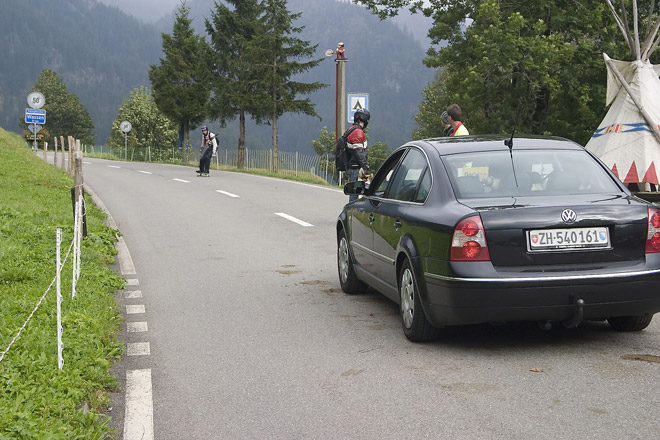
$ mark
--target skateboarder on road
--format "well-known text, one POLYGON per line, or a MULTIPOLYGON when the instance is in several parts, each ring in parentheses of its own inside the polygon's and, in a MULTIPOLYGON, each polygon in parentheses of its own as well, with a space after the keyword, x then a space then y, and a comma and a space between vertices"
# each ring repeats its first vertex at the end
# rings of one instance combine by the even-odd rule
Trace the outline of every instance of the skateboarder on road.
POLYGON ((208 175, 210 170, 210 166, 211 158, 216 152, 217 148, 217 144, 216 135, 208 130, 208 126, 202 126, 202 134, 203 134, 201 146, 201 157, 200 159, 199 170, 196 172, 201 175, 208 175))

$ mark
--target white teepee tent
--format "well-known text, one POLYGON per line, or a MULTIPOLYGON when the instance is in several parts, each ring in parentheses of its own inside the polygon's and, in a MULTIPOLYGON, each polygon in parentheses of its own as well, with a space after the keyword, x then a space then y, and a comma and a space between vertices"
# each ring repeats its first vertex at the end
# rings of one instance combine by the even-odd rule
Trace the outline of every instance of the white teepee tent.
MULTIPOLYGON (((585 147, 598 156, 625 183, 635 183, 642 182, 659 184, 658 177, 660 170, 660 92, 660 66, 650 65, 649 57, 660 41, 656 36, 660 27, 660 17, 648 32, 642 46, 639 40, 637 12, 637 1, 633 0, 633 34, 614 8, 610 0, 606 0, 636 60, 629 62, 612 60, 605 53, 604 56, 608 71, 606 105, 612 104, 601 124, 585 147)), ((621 5, 622 15, 626 18, 627 14, 622 0, 621 5)))

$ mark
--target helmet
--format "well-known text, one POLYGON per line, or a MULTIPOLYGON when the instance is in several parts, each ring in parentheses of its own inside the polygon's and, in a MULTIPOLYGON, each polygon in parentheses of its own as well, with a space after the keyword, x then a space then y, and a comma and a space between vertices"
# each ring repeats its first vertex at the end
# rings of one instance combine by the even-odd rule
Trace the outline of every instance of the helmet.
POLYGON ((201 129, 201 131, 207 131, 208 129, 208 127, 206 126, 202 126, 201 129))
POLYGON ((364 123, 364 128, 366 128, 368 124, 370 117, 370 113, 368 110, 364 109, 358 109, 354 114, 354 123, 358 125, 359 121, 363 121, 364 123))

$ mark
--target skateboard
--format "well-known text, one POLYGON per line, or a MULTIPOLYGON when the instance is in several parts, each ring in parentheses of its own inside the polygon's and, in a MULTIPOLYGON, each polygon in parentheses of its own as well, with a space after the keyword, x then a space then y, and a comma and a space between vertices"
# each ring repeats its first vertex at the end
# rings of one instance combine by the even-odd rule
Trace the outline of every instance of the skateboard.
POLYGON ((197 177, 208 177, 211 175, 208 173, 203 173, 197 172, 197 177))

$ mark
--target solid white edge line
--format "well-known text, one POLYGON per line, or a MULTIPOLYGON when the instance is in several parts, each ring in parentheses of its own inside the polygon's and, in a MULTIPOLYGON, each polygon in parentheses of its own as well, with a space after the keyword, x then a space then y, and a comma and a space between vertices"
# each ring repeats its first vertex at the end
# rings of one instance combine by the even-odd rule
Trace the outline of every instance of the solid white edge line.
POLYGON ((190 183, 190 181, 177 178, 175 178, 172 180, 181 182, 186 183, 190 183))
POLYGON ((117 250, 117 255, 119 262, 120 267, 120 271, 122 275, 135 275, 136 271, 131 257, 123 237, 119 237, 116 243, 115 247, 117 250))
POLYGON ((233 198, 238 198, 241 196, 232 193, 221 190, 216 190, 216 192, 226 195, 233 198))
POLYGON ((128 370, 126 373, 126 397, 123 440, 154 440, 153 415, 153 402, 151 372, 150 368, 140 370, 128 370))
POLYGON ((149 175, 153 174, 153 173, 146 171, 139 170, 138 172, 141 173, 145 174, 149 174, 149 175))
POLYGON ((288 220, 298 224, 304 227, 312 227, 313 225, 289 215, 284 213, 275 213, 275 214, 288 220))

